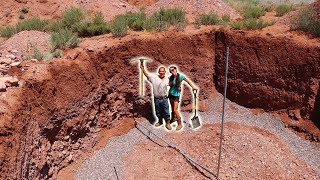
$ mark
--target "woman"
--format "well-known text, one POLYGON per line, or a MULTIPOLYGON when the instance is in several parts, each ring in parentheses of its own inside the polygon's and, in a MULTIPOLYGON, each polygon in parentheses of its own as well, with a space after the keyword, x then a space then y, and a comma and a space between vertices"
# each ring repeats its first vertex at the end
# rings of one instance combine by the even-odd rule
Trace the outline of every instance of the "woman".
POLYGON ((182 127, 181 116, 178 110, 179 103, 180 99, 181 89, 182 81, 184 80, 190 86, 191 86, 193 91, 198 89, 183 75, 178 73, 177 69, 178 68, 174 66, 170 66, 169 70, 172 75, 170 76, 169 81, 169 87, 170 85, 169 93, 169 97, 168 95, 170 102, 172 111, 171 115, 171 123, 174 123, 172 122, 177 121, 178 125, 176 129, 176 130, 180 130, 182 127))

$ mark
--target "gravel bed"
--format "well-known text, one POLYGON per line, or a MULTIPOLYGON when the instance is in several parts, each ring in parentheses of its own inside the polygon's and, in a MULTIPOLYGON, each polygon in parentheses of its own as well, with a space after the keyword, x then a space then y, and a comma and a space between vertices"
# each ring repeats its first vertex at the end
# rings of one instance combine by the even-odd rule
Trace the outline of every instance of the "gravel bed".
MULTIPOLYGON (((256 115, 249 109, 238 105, 228 100, 226 101, 225 122, 234 122, 245 125, 254 126, 265 130, 275 135, 287 145, 294 155, 312 167, 316 172, 320 174, 320 144, 316 144, 302 139, 286 128, 279 118, 267 113, 260 113, 256 115)), ((123 167, 121 160, 121 158, 127 155, 132 149, 135 144, 140 143, 146 143, 148 139, 142 132, 135 128, 125 135, 119 137, 115 137, 110 140, 106 147, 96 153, 82 164, 76 173, 75 178, 80 180, 87 179, 117 179, 114 167, 116 168, 119 178, 122 179, 121 174, 123 167)), ((199 113, 199 117, 201 118, 202 124, 206 124, 221 123, 221 110, 223 100, 223 96, 219 94, 212 104, 210 113, 199 113)), ((182 113, 182 115, 187 121, 184 121, 186 129, 185 127, 181 133, 193 133, 194 131, 190 128, 190 124, 186 123, 193 115, 192 113, 182 113)), ((164 128, 156 129, 152 128, 153 131, 162 137, 167 132, 162 129, 164 128)), ((151 129, 151 125, 146 121, 142 123, 151 129)), ((223 130, 227 131, 228 129, 223 130)))

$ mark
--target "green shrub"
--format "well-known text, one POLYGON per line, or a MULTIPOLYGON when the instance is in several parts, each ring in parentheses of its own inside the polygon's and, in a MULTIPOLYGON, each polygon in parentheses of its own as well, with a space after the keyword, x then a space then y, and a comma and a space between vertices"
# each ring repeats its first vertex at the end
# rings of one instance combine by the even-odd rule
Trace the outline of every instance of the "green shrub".
POLYGON ((153 19, 157 20, 158 21, 163 21, 169 24, 170 25, 175 25, 179 23, 186 23, 185 12, 180 8, 167 9, 161 8, 159 12, 155 12, 153 15, 153 19))
POLYGON ((47 29, 52 32, 58 32, 63 29, 64 29, 64 26, 62 21, 60 20, 54 20, 56 21, 52 21, 48 26, 47 29))
POLYGON ((98 12, 96 13, 95 14, 95 15, 92 22, 94 23, 92 24, 104 24, 105 23, 103 14, 101 13, 103 12, 98 12))
POLYGON ((261 7, 257 6, 247 6, 249 7, 245 7, 243 11, 243 17, 246 19, 254 18, 258 18, 265 15, 266 11, 261 7))
POLYGON ((66 29, 64 29, 54 33, 51 36, 51 47, 53 52, 56 49, 60 49, 73 48, 77 46, 79 42, 78 36, 71 31, 66 29))
POLYGON ((41 20, 40 18, 34 17, 33 18, 26 20, 23 21, 18 23, 16 26, 16 32, 25 31, 35 30, 40 31, 45 31, 45 29, 48 23, 46 20, 41 20))
POLYGON ((84 15, 82 10, 78 8, 72 7, 71 8, 65 11, 63 15, 62 21, 65 27, 70 28, 71 28, 72 25, 79 22, 84 19, 84 15))
POLYGON ((296 30, 300 30, 306 32, 308 32, 312 34, 316 37, 320 37, 320 20, 318 15, 317 17, 317 12, 312 9, 303 9, 299 14, 297 19, 293 22, 291 23, 293 24, 291 28, 291 29, 296 30))
POLYGON ((57 49, 52 53, 52 56, 55 58, 59 58, 63 57, 63 52, 61 50, 57 49))
POLYGON ((21 12, 25 14, 26 14, 30 11, 29 10, 28 8, 23 6, 21 9, 21 12))
POLYGON ((196 18, 196 24, 199 25, 216 25, 221 23, 221 18, 220 20, 219 16, 212 12, 208 14, 203 14, 196 18))
POLYGON ((0 32, 1 37, 9 38, 13 36, 15 33, 16 35, 16 30, 15 28, 11 26, 7 26, 7 27, 1 29, 0 32))
POLYGON ((271 23, 263 21, 264 20, 259 20, 252 18, 248 18, 250 19, 246 19, 243 24, 245 28, 249 30, 253 30, 262 29, 270 25, 271 23))
POLYGON ((78 23, 77 23, 72 26, 72 30, 73 32, 77 32, 80 37, 86 37, 99 35, 111 32, 111 28, 109 24, 106 23, 98 24, 87 22, 80 22, 78 23))
POLYGON ((161 16, 159 12, 156 12, 147 20, 145 28, 149 31, 152 30, 157 30, 155 31, 160 32, 168 29, 170 25, 169 24, 169 23, 165 21, 163 17, 161 16))
POLYGON ((44 55, 38 48, 34 48, 32 58, 39 60, 43 60, 44 56, 44 55))
POLYGON ((241 22, 237 22, 239 21, 232 23, 231 26, 232 29, 237 30, 243 29, 243 23, 241 22))
POLYGON ((127 24, 128 24, 126 15, 119 15, 117 16, 116 16, 114 20, 112 22, 111 29, 111 33, 112 33, 114 37, 122 37, 126 35, 128 31, 128 27, 127 24))
POLYGON ((230 22, 230 15, 223 15, 221 19, 222 19, 222 21, 226 22, 230 22))
POLYGON ((127 17, 127 21, 129 28, 135 31, 142 31, 144 28, 144 24, 146 21, 146 15, 143 9, 142 11, 141 11, 137 13, 131 13, 127 14, 126 19, 127 17))
POLYGON ((292 5, 284 4, 279 5, 275 10, 276 12, 276 16, 280 17, 293 10, 293 9, 292 5))

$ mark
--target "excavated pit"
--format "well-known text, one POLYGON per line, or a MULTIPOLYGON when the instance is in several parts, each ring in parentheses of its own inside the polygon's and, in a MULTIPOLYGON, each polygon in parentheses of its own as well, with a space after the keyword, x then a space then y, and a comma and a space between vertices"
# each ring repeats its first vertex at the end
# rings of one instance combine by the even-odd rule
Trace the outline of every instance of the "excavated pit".
MULTIPOLYGON (((319 79, 320 49, 319 44, 301 45, 288 37, 270 37, 249 32, 202 29, 187 34, 182 32, 178 33, 169 32, 151 36, 124 38, 114 45, 110 45, 105 41, 101 41, 100 47, 93 50, 89 48, 72 50, 66 54, 72 59, 61 59, 46 63, 35 63, 26 71, 17 68, 10 71, 10 75, 16 75, 26 83, 22 89, 9 89, 5 97, 10 97, 10 101, 0 100, 2 107, 0 117, 0 141, 1 168, 0 179, 38 179, 55 178, 58 172, 83 154, 90 151, 98 142, 101 129, 114 129, 114 124, 124 119, 140 117, 152 118, 150 98, 150 93, 142 100, 138 97, 139 93, 138 80, 139 74, 137 66, 129 63, 128 59, 140 55, 152 57, 155 61, 146 65, 149 71, 154 72, 160 64, 167 66, 175 63, 200 89, 199 101, 203 111, 215 95, 215 90, 223 92, 223 84, 226 47, 230 47, 228 90, 228 99, 246 107, 263 109, 267 111, 281 111, 286 113, 294 119, 294 123, 286 122, 288 126, 304 132, 305 137, 312 141, 319 142, 319 79)), ((191 104, 191 93, 185 89, 185 95, 182 100, 182 109, 191 104)))

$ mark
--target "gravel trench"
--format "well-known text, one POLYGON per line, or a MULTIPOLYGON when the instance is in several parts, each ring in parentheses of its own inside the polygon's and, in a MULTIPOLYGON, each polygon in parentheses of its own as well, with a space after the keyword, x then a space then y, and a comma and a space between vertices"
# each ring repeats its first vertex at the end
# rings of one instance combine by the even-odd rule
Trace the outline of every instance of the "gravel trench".
MULTIPOLYGON (((286 128, 279 118, 267 113, 253 114, 250 109, 240 106, 226 99, 225 122, 234 122, 245 125, 254 126, 265 130, 275 135, 287 145, 294 155, 312 167, 316 172, 320 174, 320 144, 316 144, 302 139, 286 128)), ((120 180, 121 178, 121 173, 124 167, 121 161, 122 157, 124 157, 131 151, 135 144, 151 141, 140 131, 136 128, 134 128, 125 135, 112 138, 106 146, 84 162, 77 171, 74 177, 79 180, 94 179, 117 179, 116 171, 120 180)), ((210 112, 206 113, 199 113, 203 124, 221 123, 221 113, 223 97, 220 93, 216 98, 212 103, 210 112)), ((162 128, 158 129, 151 128, 154 132, 161 136, 166 132, 162 128)), ((185 119, 189 119, 194 115, 191 113, 181 113, 185 119)), ((191 128, 184 128, 183 133, 191 133, 195 132, 191 128)), ((149 128, 153 127, 146 121, 142 123, 149 128)), ((186 127, 190 125, 185 124, 186 127)))

